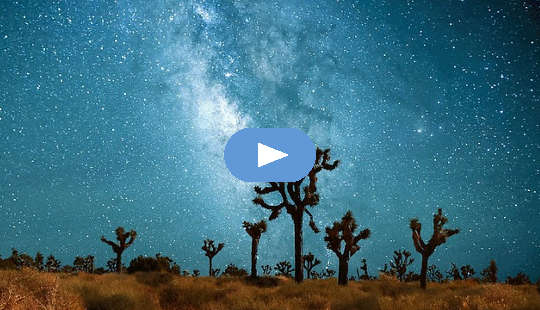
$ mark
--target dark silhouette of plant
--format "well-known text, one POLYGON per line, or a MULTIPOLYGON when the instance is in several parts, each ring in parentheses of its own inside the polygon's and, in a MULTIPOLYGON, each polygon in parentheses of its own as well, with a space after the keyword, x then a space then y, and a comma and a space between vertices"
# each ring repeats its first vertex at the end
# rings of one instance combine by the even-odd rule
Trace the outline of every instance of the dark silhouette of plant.
POLYGON ((469 265, 465 265, 460 268, 461 272, 461 275, 464 280, 471 278, 475 273, 475 270, 469 265))
POLYGON ((212 267, 212 261, 215 255, 216 255, 223 249, 224 245, 224 243, 219 243, 217 247, 214 245, 214 241, 209 239, 205 239, 207 240, 204 240, 204 245, 202 246, 202 250, 205 251, 205 257, 206 255, 209 259, 209 276, 217 276, 217 275, 212 267))
POLYGON ((49 272, 58 272, 60 271, 61 263, 60 261, 56 259, 53 255, 49 255, 47 258, 45 265, 46 271, 49 272))
POLYGON ((443 275, 440 270, 436 265, 430 265, 428 268, 427 274, 429 281, 434 282, 442 283, 443 281, 443 275))
POLYGON ((44 269, 44 259, 43 255, 39 252, 37 252, 34 259, 34 267, 39 271, 43 271, 44 269))
POLYGON ((335 276, 336 272, 332 269, 326 268, 326 270, 325 268, 320 276, 322 278, 331 278, 335 276))
POLYGON ((179 266, 170 258, 166 256, 162 256, 159 252, 154 256, 156 257, 139 256, 130 261, 129 267, 127 269, 128 273, 141 272, 167 272, 179 274, 180 273, 179 266))
POLYGON ((531 284, 530 278, 524 273, 520 272, 514 277, 508 276, 506 282, 506 283, 512 285, 518 285, 531 284))
POLYGON ((94 256, 90 255, 86 256, 88 257, 78 257, 80 256, 75 257, 73 264, 73 267, 74 271, 92 273, 94 272, 94 256))
POLYGON ((276 271, 276 275, 281 276, 291 277, 293 269, 292 268, 291 263, 288 261, 281 261, 276 264, 274 268, 277 272, 276 271))
POLYGON ((410 258, 411 254, 408 250, 400 250, 398 251, 394 251, 393 259, 390 263, 390 274, 394 275, 401 281, 405 281, 405 275, 407 274, 407 270, 408 266, 414 262, 414 258, 410 258))
POLYGON ((308 254, 303 256, 303 266, 306 271, 307 277, 309 279, 310 279, 312 270, 315 266, 319 265, 321 262, 320 260, 315 258, 313 254, 310 251, 308 254))
MULTIPOLYGON (((116 258, 112 258, 108 260, 106 264, 108 272, 120 272, 118 271, 119 269, 117 265, 117 261, 116 258)), ((122 264, 122 270, 126 269, 125 268, 124 264, 123 266, 122 264)))
POLYGON ((312 271, 311 274, 311 279, 321 279, 322 277, 323 276, 319 273, 315 271, 312 271))
POLYGON ((265 265, 261 266, 263 273, 263 275, 267 275, 266 276, 270 275, 272 270, 272 266, 268 265, 265 265))
POLYGON ((360 274, 358 270, 357 268, 357 276, 359 280, 370 280, 371 278, 368 273, 368 270, 367 261, 364 257, 361 261, 362 262, 362 266, 360 268, 363 272, 363 274, 360 274))
POLYGON ((442 215, 442 209, 439 208, 437 213, 434 215, 433 224, 433 234, 430 240, 426 244, 421 237, 421 223, 415 218, 410 220, 410 227, 412 231, 412 237, 415 248, 422 256, 421 275, 420 282, 421 288, 425 289, 426 287, 427 269, 429 257, 432 255, 437 247, 446 242, 447 239, 453 235, 459 233, 459 229, 444 229, 443 226, 447 223, 448 219, 442 215))
POLYGON ((495 283, 497 282, 497 273, 498 269, 494 260, 490 260, 490 265, 486 268, 482 270, 481 274, 482 278, 482 281, 486 282, 495 283))
POLYGON ((248 275, 247 271, 245 269, 237 267, 235 264, 231 263, 228 265, 227 265, 221 276, 236 277, 244 277, 248 275))
POLYGON ((334 222, 332 227, 326 227, 326 235, 324 239, 327 244, 327 248, 333 251, 338 256, 339 262, 338 284, 342 285, 346 285, 348 281, 348 266, 350 258, 361 248, 358 244, 359 240, 367 239, 370 235, 370 230, 366 229, 362 231, 357 235, 354 235, 355 231, 358 227, 350 209, 342 218, 340 222, 334 222), (341 244, 343 240, 344 244, 343 251, 341 244))
POLYGON ((256 270, 257 262, 257 254, 259 241, 261 237, 262 233, 266 232, 267 226, 266 221, 262 220, 256 223, 250 223, 246 221, 243 222, 243 226, 246 231, 252 240, 251 251, 251 277, 257 277, 257 268, 256 270))
POLYGON ((19 262, 20 266, 18 267, 22 268, 23 267, 30 268, 34 266, 34 262, 33 258, 29 255, 25 253, 23 253, 19 255, 19 262))
POLYGON ((460 271, 454 263, 451 263, 451 267, 449 271, 446 272, 448 278, 454 280, 454 281, 461 280, 462 280, 462 278, 460 272, 460 271))
POLYGON ((191 276, 190 272, 187 270, 183 270, 182 272, 182 276, 186 277, 191 276))
POLYGON ((220 268, 215 268, 217 269, 213 269, 212 272, 213 276, 216 277, 220 276, 221 270, 220 268))
POLYGON ((268 187, 262 188, 258 186, 254 187, 254 190, 258 196, 253 201, 253 203, 271 211, 269 220, 274 220, 279 216, 283 209, 290 215, 294 225, 294 235, 295 255, 294 259, 295 269, 295 281, 298 283, 303 281, 303 264, 302 260, 303 232, 303 218, 305 212, 310 218, 309 225, 314 232, 318 234, 319 230, 316 226, 312 216, 307 207, 313 207, 319 204, 319 195, 317 192, 317 174, 323 170, 333 171, 338 165, 339 161, 330 162, 330 149, 322 150, 317 147, 315 162, 313 167, 307 176, 308 184, 302 188, 302 184, 306 177, 294 182, 270 182, 268 187), (281 202, 277 205, 273 205, 266 203, 262 196, 274 192, 279 193, 281 202), (302 190, 305 196, 302 199, 302 190))
POLYGON ((199 277, 200 275, 200 271, 198 269, 194 269, 193 272, 193 277, 199 277))
POLYGON ((113 242, 108 240, 103 236, 101 237, 101 241, 107 244, 111 247, 113 251, 116 255, 116 272, 122 272, 123 268, 122 261, 122 254, 127 248, 131 246, 135 239, 137 234, 133 229, 126 233, 123 227, 119 227, 115 229, 116 237, 117 241, 118 239, 118 243, 113 242))
POLYGON ((421 276, 418 274, 412 271, 409 271, 405 276, 405 282, 415 282, 420 281, 421 276))

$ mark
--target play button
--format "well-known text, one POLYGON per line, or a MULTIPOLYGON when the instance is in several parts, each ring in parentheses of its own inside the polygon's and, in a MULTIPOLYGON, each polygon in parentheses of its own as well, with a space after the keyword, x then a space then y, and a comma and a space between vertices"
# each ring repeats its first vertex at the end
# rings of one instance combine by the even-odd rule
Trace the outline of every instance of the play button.
POLYGON ((249 128, 238 131, 230 138, 225 148, 224 157, 227 167, 234 176, 241 180, 249 182, 291 182, 296 181, 306 176, 313 166, 315 159, 315 147, 307 135, 295 128, 249 128))
POLYGON ((275 149, 260 143, 257 144, 258 148, 258 167, 261 167, 270 163, 288 156, 288 154, 275 149))

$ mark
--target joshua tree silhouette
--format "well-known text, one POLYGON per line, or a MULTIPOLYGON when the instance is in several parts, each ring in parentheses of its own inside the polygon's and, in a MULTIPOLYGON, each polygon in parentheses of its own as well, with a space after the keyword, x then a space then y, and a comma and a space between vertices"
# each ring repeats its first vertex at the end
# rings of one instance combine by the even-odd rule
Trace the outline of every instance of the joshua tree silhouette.
POLYGON ((315 258, 313 254, 310 251, 308 254, 303 256, 303 266, 306 271, 307 275, 307 278, 310 279, 312 271, 313 268, 321 263, 321 261, 320 260, 315 258))
POLYGON ((34 263, 35 268, 39 271, 43 271, 44 267, 44 259, 43 255, 39 252, 37 252, 35 256, 34 263))
POLYGON ((413 263, 415 259, 410 258, 411 254, 408 250, 400 250, 398 251, 394 251, 393 259, 390 263, 390 273, 395 276, 401 281, 405 281, 405 276, 407 272, 407 267, 413 263))
POLYGON ((303 217, 305 212, 310 218, 310 227, 316 233, 320 232, 316 226, 312 215, 307 208, 315 206, 319 203, 319 195, 317 192, 317 174, 323 170, 331 171, 338 166, 339 161, 330 162, 330 149, 322 150, 317 148, 316 153, 316 157, 314 165, 307 177, 310 182, 303 188, 304 196, 302 199, 302 184, 305 179, 305 177, 295 182, 270 182, 268 187, 263 188, 256 186, 254 190, 258 196, 253 201, 255 204, 271 211, 270 220, 276 219, 284 208, 290 215, 294 223, 295 249, 295 255, 294 259, 295 265, 295 281, 299 283, 303 281, 303 267, 302 256, 303 234, 303 217), (274 192, 280 193, 281 203, 275 205, 267 204, 261 196, 267 194, 274 192))
POLYGON ((460 268, 462 277, 465 280, 471 278, 475 274, 475 270, 469 265, 465 265, 460 268))
POLYGON ((367 239, 370 235, 370 229, 365 229, 355 236, 354 233, 358 226, 353 216, 351 211, 347 211, 347 213, 342 217, 341 222, 334 222, 332 227, 326 227, 326 235, 324 239, 327 243, 327 248, 333 251, 338 256, 339 262, 338 284, 342 285, 346 285, 348 281, 348 267, 349 259, 361 248, 358 244, 359 240, 367 239), (345 244, 343 251, 341 251, 341 242, 344 240, 345 244))
POLYGON ((126 233, 123 227, 119 227, 115 229, 116 237, 117 241, 118 239, 118 243, 113 242, 108 240, 103 236, 101 237, 101 241, 109 245, 116 254, 116 272, 122 272, 123 267, 122 262, 122 254, 134 241, 137 235, 136 231, 132 230, 126 233))
POLYGON ((421 288, 426 289, 426 284, 427 270, 429 257, 434 253, 436 247, 446 242, 447 238, 460 232, 459 229, 443 229, 443 226, 447 223, 448 219, 442 215, 442 209, 439 208, 433 219, 433 235, 426 245, 421 236, 421 223, 415 218, 410 220, 410 227, 412 231, 412 237, 415 248, 422 256, 422 261, 420 279, 421 288))
POLYGON ((272 270, 272 266, 268 265, 265 265, 261 266, 261 267, 263 271, 263 275, 270 275, 272 270))
POLYGON ((262 233, 266 232, 267 226, 266 221, 262 220, 256 223, 250 223, 246 221, 243 222, 243 226, 247 233, 252 238, 251 255, 251 277, 257 277, 257 268, 256 270, 257 262, 257 254, 259 241, 261 237, 262 233))
POLYGON ((205 257, 206 255, 209 259, 209 276, 215 276, 219 273, 218 269, 214 270, 212 267, 212 263, 213 257, 219 253, 224 247, 224 243, 219 243, 217 247, 214 245, 214 241, 209 239, 205 239, 207 240, 204 240, 204 245, 202 246, 202 250, 205 251, 205 257))
POLYGON ((360 268, 363 272, 363 274, 361 276, 360 274, 358 270, 357 268, 357 275, 359 280, 370 280, 370 275, 369 277, 368 270, 367 261, 364 257, 361 261, 362 262, 362 266, 360 268))
POLYGON ((277 272, 276 275, 290 277, 293 270, 291 264, 289 261, 281 261, 276 264, 274 268, 277 272))
POLYGON ((490 265, 481 272, 482 278, 483 281, 487 282, 496 283, 497 281, 497 273, 498 269, 494 260, 490 260, 490 265))

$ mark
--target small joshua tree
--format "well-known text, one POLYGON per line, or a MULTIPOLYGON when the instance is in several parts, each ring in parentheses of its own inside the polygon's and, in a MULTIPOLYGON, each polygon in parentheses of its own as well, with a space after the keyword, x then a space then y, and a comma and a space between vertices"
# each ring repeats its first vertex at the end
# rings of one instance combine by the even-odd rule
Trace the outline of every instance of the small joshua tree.
POLYGON ((451 267, 449 271, 445 272, 447 273, 447 277, 450 278, 455 281, 460 280, 462 280, 462 278, 459 270, 455 264, 453 263, 451 263, 451 267))
POLYGON ((117 243, 108 240, 103 236, 101 237, 101 241, 107 244, 111 247, 113 251, 116 255, 116 272, 121 273, 123 268, 122 261, 122 254, 127 248, 131 246, 135 239, 137 235, 136 231, 132 230, 126 232, 123 227, 119 227, 115 229, 116 238, 119 242, 117 243))
POLYGON ((312 271, 313 268, 321 263, 321 261, 320 260, 315 258, 313 254, 310 251, 308 254, 303 256, 303 266, 306 271, 307 275, 307 279, 310 279, 312 271))
POLYGON ((207 256, 209 260, 209 276, 216 276, 220 272, 218 271, 213 269, 212 265, 212 261, 215 255, 216 256, 224 247, 224 243, 219 243, 217 247, 214 245, 214 241, 209 239, 205 239, 207 240, 204 240, 204 244, 201 249, 205 252, 205 256, 207 256))
POLYGON ((266 232, 267 226, 266 221, 262 220, 256 223, 250 223, 246 221, 243 222, 243 226, 247 233, 252 238, 251 255, 251 277, 257 277, 257 268, 256 270, 257 262, 257 258, 258 246, 262 233, 266 232))
POLYGON ((34 267, 39 271, 43 271, 44 267, 44 256, 39 252, 37 252, 35 256, 34 263, 34 267))
POLYGON ((407 273, 407 267, 414 262, 414 258, 410 258, 411 254, 408 250, 400 250, 398 251, 394 251, 393 259, 390 263, 390 273, 396 276, 400 281, 404 281, 407 273))
POLYGON ((272 268, 272 266, 268 265, 264 265, 262 266, 261 266, 263 273, 263 275, 267 276, 271 274, 272 268))
POLYGON ((410 227, 412 231, 412 237, 415 248, 422 256, 422 261, 420 279, 421 288, 426 289, 426 283, 428 262, 429 258, 434 252, 437 247, 446 242, 447 239, 453 235, 459 233, 459 229, 444 229, 443 226, 447 223, 448 219, 442 215, 442 209, 439 208, 433 219, 433 234, 430 240, 426 244, 421 237, 421 224, 416 218, 410 220, 410 227))
POLYGON ((330 278, 334 277, 336 272, 333 269, 329 269, 327 266, 327 268, 323 270, 320 276, 322 278, 330 278))
POLYGON ((490 265, 481 272, 483 282, 497 283, 497 273, 498 269, 494 260, 490 260, 490 265))
POLYGON ((357 269, 357 275, 359 280, 370 280, 370 275, 369 277, 368 270, 367 261, 364 257, 361 261, 362 262, 362 266, 360 268, 363 272, 362 276, 357 269))
POLYGON ((193 272, 193 277, 199 277, 200 275, 200 271, 198 269, 194 269, 193 272))
POLYGON ((53 255, 49 255, 47 258, 46 265, 45 263, 46 271, 49 272, 60 272, 61 262, 56 259, 53 255))
POLYGON ((346 285, 348 281, 348 265, 350 258, 361 248, 358 244, 359 240, 367 239, 370 235, 370 230, 366 229, 362 231, 357 235, 353 235, 358 226, 350 210, 342 217, 341 222, 334 222, 333 227, 326 227, 326 235, 324 239, 327 244, 327 248, 333 251, 338 256, 339 262, 338 284, 342 285, 346 285), (342 251, 341 245, 342 241, 345 243, 342 251))
POLYGON ((465 280, 470 278, 475 274, 475 270, 469 265, 465 265, 460 268, 462 277, 465 280))
POLYGON ((291 263, 288 261, 281 261, 276 264, 274 268, 277 272, 276 275, 281 276, 291 277, 292 271, 294 271, 294 269, 292 269, 291 263))
POLYGON ((310 217, 309 225, 314 232, 318 234, 319 230, 316 226, 311 213, 307 208, 317 206, 319 202, 319 195, 317 192, 317 174, 323 170, 332 171, 338 166, 339 161, 330 162, 330 149, 322 150, 317 148, 313 167, 307 176, 295 182, 270 182, 268 187, 262 188, 257 186, 253 189, 258 196, 253 201, 253 203, 271 211, 269 220, 274 220, 279 216, 283 209, 290 215, 294 224, 294 248, 295 254, 294 259, 295 269, 295 280, 298 284, 303 281, 303 264, 302 260, 303 232, 303 224, 304 212, 310 217), (281 201, 279 204, 273 205, 268 204, 261 196, 274 192, 278 193, 281 201), (307 177, 308 184, 302 188, 302 184, 307 177), (302 198, 302 191, 304 194, 302 198))
POLYGON ((443 275, 440 270, 436 265, 431 265, 428 267, 428 271, 427 274, 428 278, 431 282, 435 282, 442 283, 443 281, 443 275))

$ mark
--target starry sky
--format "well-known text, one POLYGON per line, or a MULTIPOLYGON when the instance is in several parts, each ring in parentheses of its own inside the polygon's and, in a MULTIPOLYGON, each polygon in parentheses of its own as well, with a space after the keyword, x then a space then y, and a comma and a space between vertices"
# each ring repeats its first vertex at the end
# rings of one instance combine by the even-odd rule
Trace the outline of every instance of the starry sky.
MULTIPOLYGON (((241 226, 243 220, 254 221, 269 217, 268 213, 252 204, 254 184, 237 181, 224 166, 223 149, 229 136, 244 127, 292 127, 304 130, 318 146, 331 149, 332 158, 342 160, 337 170, 319 174, 320 204, 311 210, 320 229, 329 226, 350 208, 362 229, 371 228, 372 236, 361 243, 361 249, 351 260, 351 275, 364 257, 372 275, 387 262, 396 248, 412 250, 418 271, 420 258, 413 248, 408 221, 417 216, 424 225, 424 238, 432 233, 432 215, 440 206, 449 219, 448 228, 460 228, 462 232, 437 249, 429 261, 448 271, 450 262, 472 265, 478 272, 495 258, 502 277, 525 270, 535 281, 540 275, 540 232, 540 115, 538 86, 540 78, 540 5, 538 1, 306 1, 101 1, 0 1, 0 254, 8 256, 12 247, 32 254, 38 251, 55 254, 63 263, 72 263, 74 255, 95 254, 100 265, 114 255, 98 238, 103 234, 111 238, 117 225, 138 231, 138 239, 125 253, 125 262, 139 254, 152 255, 159 252, 176 260, 182 268, 207 270, 207 260, 200 248, 205 237, 227 244, 214 261, 219 268, 230 262, 249 268, 250 239, 241 226)), ((293 225, 285 212, 271 223, 260 241, 259 263, 272 265, 281 260, 293 260, 293 225)), ((314 233, 305 225, 305 252, 314 252, 328 267, 336 269, 337 257, 324 246, 323 233, 314 233)))

